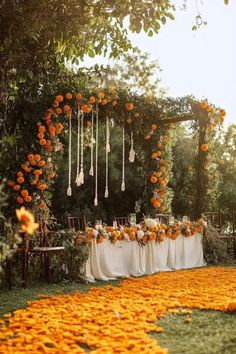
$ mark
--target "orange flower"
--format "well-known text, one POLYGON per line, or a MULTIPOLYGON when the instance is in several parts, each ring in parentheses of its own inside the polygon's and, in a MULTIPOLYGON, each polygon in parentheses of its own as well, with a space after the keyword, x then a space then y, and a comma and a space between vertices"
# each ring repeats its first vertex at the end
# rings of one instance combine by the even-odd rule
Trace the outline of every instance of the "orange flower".
POLYGON ((42 133, 38 133, 37 136, 39 139, 43 139, 44 138, 44 134, 42 133))
POLYGON ((22 177, 23 176, 23 172, 22 171, 18 171, 17 174, 18 177, 22 177))
POLYGON ((155 208, 159 208, 161 205, 161 203, 157 200, 156 199, 153 203, 153 207, 155 208))
POLYGON ((34 160, 31 160, 30 163, 32 166, 36 166, 37 164, 38 163, 34 160))
POLYGON ((65 113, 68 113, 71 109, 70 105, 64 105, 63 109, 65 113))
POLYGON ((22 209, 17 209, 16 211, 16 215, 21 225, 21 229, 31 235, 32 234, 37 230, 39 226, 38 224, 34 222, 34 216, 28 211, 23 207, 20 208, 22 209))
POLYGON ((128 118, 127 121, 128 124, 131 124, 132 120, 131 118, 128 118))
POLYGON ((152 123, 151 128, 153 131, 157 129, 157 125, 156 124, 153 124, 152 123))
POLYGON ((226 115, 226 111, 224 109, 220 109, 220 115, 221 117, 225 117, 226 115))
POLYGON ((28 190, 24 189, 21 191, 21 193, 22 197, 26 197, 29 193, 28 190))
POLYGON ((63 125, 60 123, 59 123, 56 125, 56 129, 61 130, 63 129, 63 125))
POLYGON ((46 189, 47 187, 48 186, 44 183, 41 183, 37 185, 37 188, 42 191, 46 189))
POLYGON ((202 106, 200 107, 204 109, 207 108, 208 105, 206 101, 201 101, 200 106, 202 106))
POLYGON ((67 93, 66 96, 67 99, 70 100, 73 98, 72 94, 71 93, 67 93))
POLYGON ((157 153, 153 153, 151 156, 152 159, 156 159, 158 157, 157 153))
POLYGON ((46 131, 46 127, 44 125, 40 125, 39 127, 39 131, 40 133, 44 133, 46 131))
POLYGON ((51 146, 51 141, 49 140, 47 140, 46 143, 47 146, 51 146))
POLYGON ((42 161, 39 161, 38 166, 43 167, 41 166, 45 166, 46 162, 44 160, 40 160, 42 161))
POLYGON ((133 103, 129 102, 127 103, 126 103, 125 107, 128 111, 132 111, 134 107, 133 103))
POLYGON ((41 156, 38 154, 36 154, 35 153, 34 158, 37 162, 41 160, 41 156))
POLYGON ((38 170, 40 169, 36 170, 33 172, 35 176, 38 176, 42 174, 42 170, 38 170))
POLYGON ((24 177, 20 176, 22 177, 18 177, 17 179, 17 182, 20 184, 24 183, 24 177))
POLYGON ((117 105, 117 101, 115 100, 113 101, 112 102, 112 106, 116 106, 117 105))
POLYGON ((36 185, 38 183, 38 179, 35 179, 31 181, 31 185, 36 185))
POLYGON ((96 98, 93 96, 92 95, 89 99, 90 104, 94 104, 96 102, 96 98))
POLYGON ((32 197, 28 195, 24 198, 25 202, 30 203, 32 201, 32 197))
POLYGON ((27 158, 28 158, 29 161, 34 160, 34 155, 33 154, 29 154, 27 158))
POLYGON ((59 102, 55 101, 54 100, 53 107, 55 108, 59 106, 59 102))
POLYGON ((14 191, 16 191, 20 190, 20 185, 16 184, 13 188, 14 191))
POLYGON ((60 115, 62 113, 62 109, 60 108, 56 108, 56 110, 55 110, 57 115, 60 115))
POLYGON ((209 148, 207 144, 202 144, 200 147, 200 149, 204 152, 208 151, 209 148))
POLYGON ((41 146, 47 145, 46 144, 46 140, 45 139, 41 139, 39 142, 41 146))
POLYGON ((61 95, 57 95, 56 98, 57 103, 58 102, 62 102, 63 100, 63 96, 61 95))
POLYGON ((103 99, 105 96, 105 94, 103 90, 99 90, 97 94, 98 98, 103 99))
POLYGON ((82 100, 82 96, 79 92, 76 96, 76 98, 79 102, 80 101, 82 100))
POLYGON ((24 202, 23 197, 22 199, 19 195, 16 200, 17 200, 18 204, 23 204, 24 202))
POLYGON ((41 201, 38 206, 40 209, 45 209, 46 207, 46 203, 43 201, 41 201))
POLYGON ((157 183, 157 179, 156 176, 152 175, 150 178, 150 182, 154 184, 157 183))

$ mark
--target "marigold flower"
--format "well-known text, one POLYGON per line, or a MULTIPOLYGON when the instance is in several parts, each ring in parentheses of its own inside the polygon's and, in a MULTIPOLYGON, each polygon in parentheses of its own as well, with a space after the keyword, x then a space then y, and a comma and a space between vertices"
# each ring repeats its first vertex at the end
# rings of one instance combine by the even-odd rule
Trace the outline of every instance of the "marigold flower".
POLYGON ((67 99, 70 100, 73 98, 72 94, 71 93, 67 93, 66 96, 67 99))
POLYGON ((69 112, 71 109, 70 105, 64 105, 63 109, 64 111, 65 112, 69 112))
POLYGON ((32 201, 32 197, 28 195, 24 198, 25 202, 30 203, 32 201))
POLYGON ((24 202, 23 197, 22 199, 19 195, 16 200, 17 200, 18 204, 23 204, 24 202))
POLYGON ((36 223, 35 222, 33 214, 28 211, 23 207, 20 208, 22 209, 16 209, 16 215, 21 225, 21 229, 31 235, 32 234, 38 229, 39 225, 36 223))
POLYGON ((155 208, 159 208, 161 205, 161 203, 157 200, 156 199, 153 203, 153 207, 155 208))
POLYGON ((129 102, 127 103, 126 103, 125 107, 128 111, 132 111, 134 107, 133 103, 129 102))
POLYGON ((152 123, 151 128, 153 131, 157 129, 157 125, 156 124, 153 124, 152 123))
POLYGON ((22 197, 26 197, 29 193, 28 190, 24 189, 21 191, 21 193, 22 197))
POLYGON ((62 102, 63 100, 63 96, 61 95, 57 95, 56 98, 57 103, 58 102, 62 102))
POLYGON ((150 177, 150 182, 154 184, 157 183, 157 177, 153 175, 150 177))
POLYGON ((20 185, 16 184, 17 185, 13 186, 13 190, 16 191, 20 190, 20 185))
POLYGON ((39 139, 43 139, 44 138, 44 134, 42 133, 38 133, 37 136, 39 139))
POLYGON ((41 139, 39 142, 41 146, 47 145, 46 144, 46 140, 45 139, 41 139))
POLYGON ((25 180, 24 177, 21 176, 17 178, 17 182, 20 184, 24 183, 25 180))
POLYGON ((38 166, 43 167, 41 166, 45 166, 46 162, 43 160, 42 160, 38 162, 38 166))
POLYGON ((200 147, 200 149, 204 152, 208 151, 209 148, 207 144, 202 144, 200 147))
POLYGON ((90 104, 94 104, 96 102, 96 98, 93 96, 92 95, 89 99, 90 104))
POLYGON ((9 187, 14 187, 15 186, 15 182, 13 181, 8 181, 8 183, 7 183, 9 187))
POLYGON ((76 99, 79 101, 81 101, 83 97, 82 98, 82 94, 78 93, 76 96, 76 99))
POLYGON ((109 102, 105 99, 106 98, 102 99, 101 104, 103 106, 104 106, 109 102))
POLYGON ((60 115, 62 113, 62 109, 60 108, 56 108, 56 110, 55 110, 57 115, 60 115))
POLYGON ((41 160, 41 156, 38 154, 36 154, 35 153, 34 158, 37 162, 41 160))
POLYGON ((97 94, 98 98, 103 99, 105 96, 105 94, 103 90, 99 90, 97 94))
POLYGON ((40 133, 44 133, 46 131, 46 127, 44 125, 40 125, 39 127, 39 131, 40 133))
POLYGON ((41 201, 38 205, 39 208, 41 209, 45 209, 46 207, 46 203, 43 201, 41 201))
POLYGON ((44 183, 41 183, 37 185, 37 188, 42 191, 46 189, 47 187, 48 186, 44 183))
POLYGON ((208 105, 206 101, 201 101, 200 106, 202 106, 200 107, 204 109, 207 108, 208 105))
POLYGON ((113 101, 112 102, 112 106, 116 106, 117 105, 117 101, 115 100, 113 101))

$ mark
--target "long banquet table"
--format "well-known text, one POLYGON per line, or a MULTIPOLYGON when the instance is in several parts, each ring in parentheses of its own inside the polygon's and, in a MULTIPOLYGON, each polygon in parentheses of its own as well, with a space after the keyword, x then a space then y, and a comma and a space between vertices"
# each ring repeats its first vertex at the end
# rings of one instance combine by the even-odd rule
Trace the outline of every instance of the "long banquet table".
POLYGON ((155 273, 159 271, 167 271, 205 266, 204 265, 202 242, 202 234, 199 233, 190 237, 186 237, 181 234, 175 241, 166 237, 163 242, 149 241, 144 245, 140 245, 137 240, 131 241, 118 241, 113 244, 107 238, 101 243, 97 243, 95 239, 91 244, 89 259, 86 263, 86 280, 92 282, 96 280, 102 280, 107 281, 121 277, 138 276, 146 275, 155 273))

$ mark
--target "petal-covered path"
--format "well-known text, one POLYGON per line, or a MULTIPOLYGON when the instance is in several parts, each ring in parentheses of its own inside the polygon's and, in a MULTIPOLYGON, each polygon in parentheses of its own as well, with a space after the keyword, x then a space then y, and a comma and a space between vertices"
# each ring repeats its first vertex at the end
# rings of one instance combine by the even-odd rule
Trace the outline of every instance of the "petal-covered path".
POLYGON ((132 278, 122 281, 119 287, 105 286, 101 288, 92 288, 86 293, 77 293, 58 296, 46 297, 40 300, 31 302, 27 308, 15 311, 13 315, 5 315, 1 321, 0 344, 0 353, 35 353, 85 353, 83 346, 89 347, 94 354, 125 353, 166 353, 167 351, 159 346, 157 342, 148 335, 149 332, 162 330, 155 324, 160 315, 166 314, 170 309, 181 307, 225 311, 231 312, 236 311, 236 268, 213 267, 209 268, 163 273, 141 278, 132 278))

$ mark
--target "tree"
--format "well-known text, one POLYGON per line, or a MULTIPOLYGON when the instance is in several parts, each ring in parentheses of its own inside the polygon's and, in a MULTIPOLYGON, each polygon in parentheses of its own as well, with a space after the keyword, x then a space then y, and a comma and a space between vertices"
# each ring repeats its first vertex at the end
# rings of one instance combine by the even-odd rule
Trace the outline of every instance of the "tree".
POLYGON ((96 72, 100 79, 100 83, 105 87, 116 86, 119 81, 119 88, 127 88, 139 92, 139 93, 151 98, 153 96, 158 97, 162 97, 166 93, 165 89, 160 87, 160 75, 161 69, 158 60, 150 61, 150 53, 142 53, 140 49, 136 47, 131 51, 124 54, 121 60, 117 60, 113 61, 112 65, 97 67, 96 72))
POLYGON ((92 57, 96 55, 107 55, 117 58, 132 47, 124 21, 128 19, 129 23, 129 29, 133 32, 139 33, 142 29, 150 36, 158 32, 162 24, 166 24, 167 18, 173 19, 174 7, 169 0, 159 1, 155 0, 138 2, 134 0, 121 0, 117 1, 103 0, 81 0, 77 1, 73 0, 66 1, 50 0, 29 1, 17 0, 2 0, 0 7, 1 14, 0 19, 0 60, 2 64, 0 74, 2 84, 1 89, 1 97, 2 101, 6 100, 9 83, 16 78, 28 76, 33 80, 34 76, 40 71, 48 72, 48 67, 54 63, 56 57, 62 60, 65 56, 75 62, 83 58, 86 53, 92 57))

